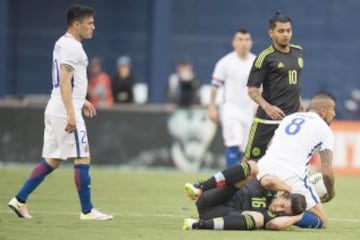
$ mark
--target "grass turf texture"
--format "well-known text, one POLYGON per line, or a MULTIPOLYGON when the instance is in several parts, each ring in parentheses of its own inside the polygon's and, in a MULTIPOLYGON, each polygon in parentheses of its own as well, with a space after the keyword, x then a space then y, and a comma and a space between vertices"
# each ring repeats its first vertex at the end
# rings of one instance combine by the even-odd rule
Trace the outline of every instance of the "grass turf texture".
POLYGON ((323 240, 337 239, 359 239, 360 233, 360 209, 359 204, 360 194, 359 190, 360 178, 353 178, 337 177, 336 182, 337 197, 331 202, 325 205, 330 220, 328 230, 305 230, 294 227, 287 231, 282 232, 262 231, 185 231, 181 230, 183 219, 189 216, 195 216, 196 212, 193 204, 183 194, 183 184, 188 181, 194 181, 208 177, 212 173, 191 174, 175 172, 157 171, 125 171, 93 168, 91 171, 92 179, 93 201, 97 207, 107 213, 115 213, 115 220, 107 222, 84 222, 79 220, 79 205, 73 181, 73 170, 69 168, 59 169, 47 178, 45 182, 31 196, 28 202, 29 209, 33 216, 32 220, 19 219, 7 206, 7 202, 17 191, 29 173, 30 168, 1 168, 0 170, 0 240, 21 239, 37 239, 79 239, 154 239, 158 240, 163 239, 249 239, 253 240, 262 239, 274 240, 289 239, 323 240))

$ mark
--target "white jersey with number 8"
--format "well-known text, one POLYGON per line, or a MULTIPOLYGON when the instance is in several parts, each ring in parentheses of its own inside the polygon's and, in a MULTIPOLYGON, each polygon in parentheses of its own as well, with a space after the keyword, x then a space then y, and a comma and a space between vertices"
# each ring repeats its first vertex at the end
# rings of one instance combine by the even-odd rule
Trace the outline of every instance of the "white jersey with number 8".
POLYGON ((284 118, 275 132, 273 139, 264 157, 259 162, 259 164, 272 163, 274 168, 280 167, 287 170, 282 174, 287 175, 296 175, 303 179, 308 175, 309 163, 311 156, 315 153, 326 149, 333 150, 334 138, 332 131, 328 125, 317 113, 311 112, 299 112, 290 115, 284 118))
POLYGON ((309 180, 309 172, 310 158, 315 153, 327 149, 333 151, 334 137, 332 131, 325 121, 315 112, 299 112, 286 116, 281 122, 275 133, 271 144, 263 157, 259 160, 258 164, 259 172, 257 178, 260 179, 267 175, 274 175, 280 178, 283 182, 291 187, 293 192, 304 195, 307 203, 307 209, 314 207, 320 200, 314 187, 309 180))

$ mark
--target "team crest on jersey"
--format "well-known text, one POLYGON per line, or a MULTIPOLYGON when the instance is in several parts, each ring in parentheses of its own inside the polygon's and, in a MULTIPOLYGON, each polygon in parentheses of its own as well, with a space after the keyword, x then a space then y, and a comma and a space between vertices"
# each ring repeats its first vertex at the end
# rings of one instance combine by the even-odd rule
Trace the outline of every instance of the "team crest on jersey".
POLYGON ((260 156, 261 155, 261 151, 260 148, 256 147, 255 146, 252 150, 252 154, 256 157, 260 156))
POLYGON ((301 58, 298 58, 298 63, 301 69, 302 67, 303 69, 304 63, 303 58, 299 57, 301 58))

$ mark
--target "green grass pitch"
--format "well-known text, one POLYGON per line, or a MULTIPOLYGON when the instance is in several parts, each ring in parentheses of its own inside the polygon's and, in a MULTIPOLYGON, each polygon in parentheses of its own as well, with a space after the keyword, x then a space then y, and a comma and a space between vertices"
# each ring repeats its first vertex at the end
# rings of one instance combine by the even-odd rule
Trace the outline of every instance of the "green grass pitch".
POLYGON ((289 240, 306 239, 323 240, 360 239, 360 190, 359 192, 360 178, 340 177, 336 178, 336 197, 332 202, 325 205, 330 221, 327 230, 302 230, 294 227, 287 231, 277 232, 259 230, 247 232, 243 231, 181 231, 182 222, 185 217, 197 215, 194 206, 184 195, 182 187, 185 182, 207 178, 211 173, 188 174, 171 171, 122 171, 114 169, 99 169, 94 167, 91 171, 92 179, 93 201, 96 207, 108 213, 112 213, 116 216, 113 221, 103 222, 80 222, 79 217, 79 205, 73 181, 73 172, 71 168, 67 167, 58 170, 50 176, 30 198, 28 204, 34 219, 30 220, 19 219, 7 208, 7 202, 15 193, 29 174, 30 168, 24 168, 0 167, 0 240, 19 239, 23 240, 40 239, 72 239, 83 240, 99 239, 103 240, 114 239, 173 239, 246 239, 289 240))

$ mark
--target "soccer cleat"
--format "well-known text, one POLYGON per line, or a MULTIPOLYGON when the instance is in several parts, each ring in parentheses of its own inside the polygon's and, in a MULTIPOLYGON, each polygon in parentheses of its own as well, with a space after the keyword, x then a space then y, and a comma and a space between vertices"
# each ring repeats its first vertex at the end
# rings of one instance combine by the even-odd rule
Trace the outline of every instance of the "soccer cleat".
POLYGON ((194 224, 198 222, 196 219, 191 218, 188 218, 184 219, 184 220, 182 229, 185 230, 194 230, 195 228, 194 229, 194 224))
POLYGON ((80 215, 80 220, 97 220, 101 221, 112 220, 114 216, 102 213, 96 209, 94 207, 90 212, 86 214, 82 213, 80 215))
POLYGON ((16 197, 14 197, 9 201, 8 205, 17 215, 19 217, 27 219, 31 219, 32 217, 29 213, 29 212, 25 203, 22 203, 18 201, 16 197))
POLYGON ((189 183, 186 183, 184 186, 184 188, 185 192, 188 197, 189 198, 193 201, 197 200, 201 195, 202 194, 202 190, 198 188, 196 188, 193 184, 189 183))

